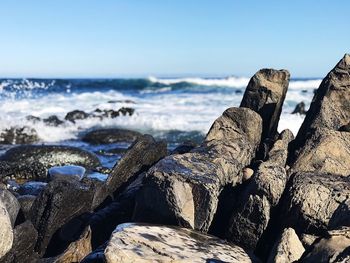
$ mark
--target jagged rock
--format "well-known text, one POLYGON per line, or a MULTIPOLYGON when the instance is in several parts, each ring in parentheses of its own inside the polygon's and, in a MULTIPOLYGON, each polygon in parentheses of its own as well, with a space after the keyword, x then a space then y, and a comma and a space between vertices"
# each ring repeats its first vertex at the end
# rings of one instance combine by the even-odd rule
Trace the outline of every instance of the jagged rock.
POLYGON ((10 251, 1 260, 2 263, 30 262, 38 262, 39 259, 37 254, 34 251, 34 247, 37 237, 37 232, 32 223, 28 220, 21 224, 16 226, 14 230, 14 238, 13 245, 10 251))
POLYGON ((111 174, 107 179, 106 183, 109 193, 113 193, 115 191, 128 181, 130 178, 134 177, 144 171, 149 169, 150 167, 161 159, 166 156, 167 152, 166 143, 163 141, 157 142, 152 136, 148 135, 144 135, 137 140, 130 148, 124 156, 112 170, 111 174))
POLYGON ((84 141, 93 144, 107 144, 121 142, 133 142, 143 135, 142 134, 138 132, 129 130, 121 129, 102 129, 98 130, 95 130, 87 133, 82 139, 84 141))
POLYGON ((254 250, 257 244, 267 227, 271 216, 271 209, 277 205, 281 197, 286 185, 288 177, 284 167, 286 163, 288 154, 288 148, 289 142, 293 139, 293 135, 290 130, 286 130, 281 133, 278 140, 274 144, 268 155, 267 161, 261 163, 241 195, 235 208, 232 213, 229 223, 226 237, 230 240, 248 249, 254 250))
POLYGON ((0 137, 0 144, 29 144, 34 143, 40 141, 40 139, 35 129, 26 126, 22 127, 12 127, 1 132, 0 137))
POLYGON ((283 232, 281 236, 277 242, 275 244, 270 254, 270 256, 268 260, 268 263, 291 263, 296 261, 300 259, 305 250, 303 246, 295 232, 293 228, 288 228, 283 231, 283 232))
POLYGON ((350 122, 347 124, 342 126, 337 130, 339 131, 346 132, 350 132, 350 122))
POLYGON ((55 257, 50 258, 46 258, 41 261, 41 263, 65 263, 80 262, 92 251, 91 244, 91 231, 90 227, 87 227, 80 236, 78 240, 71 243, 65 251, 61 254, 55 257))
POLYGON ((345 227, 337 230, 329 231, 327 236, 317 239, 308 250, 304 254, 300 261, 301 263, 305 262, 332 263, 350 262, 350 227, 345 227))
POLYGON ((27 115, 29 116, 26 116, 26 120, 30 121, 34 123, 39 123, 37 122, 41 121, 41 118, 36 116, 31 115, 27 115))
POLYGON ((350 178, 346 177, 312 172, 314 173, 299 173, 292 175, 291 184, 287 191, 285 201, 282 205, 283 210, 281 213, 281 221, 283 221, 285 226, 293 227, 297 232, 309 234, 314 234, 318 235, 329 229, 333 229, 345 225, 349 225, 350 219, 350 178))
POLYGON ((314 235, 308 234, 301 234, 301 236, 300 240, 302 243, 304 247, 304 248, 308 249, 314 242, 318 237, 319 239, 319 237, 314 235))
POLYGON ((323 80, 314 96, 308 112, 295 140, 295 148, 298 150, 303 146, 305 142, 314 132, 316 130, 320 128, 324 128, 332 130, 337 130, 342 126, 348 124, 350 117, 350 55, 346 54, 328 74, 323 80))
POLYGON ((63 124, 65 122, 61 120, 55 115, 52 115, 47 118, 43 119, 43 121, 46 125, 51 126, 52 126, 56 127, 63 124))
POLYGON ((83 111, 79 110, 73 110, 75 111, 68 112, 65 117, 65 120, 75 123, 76 120, 81 120, 85 119, 89 117, 89 114, 83 111))
POLYGON ((12 227, 14 226, 18 213, 20 209, 20 205, 16 198, 10 191, 6 190, 1 190, 0 188, 0 199, 5 206, 8 213, 10 217, 12 227))
POLYGON ((237 246, 226 242, 215 237, 203 234, 189 229, 174 227, 156 226, 152 225, 134 224, 123 224, 118 226, 112 235, 105 250, 106 263, 131 262, 218 262, 241 262, 259 262, 255 257, 237 246))
POLYGON ((282 107, 288 87, 290 76, 289 72, 286 70, 261 69, 250 79, 242 100, 240 107, 244 107, 249 108, 259 113, 263 120, 262 141, 266 138, 274 138, 277 133, 277 129, 282 107))
POLYGON ((305 115, 307 111, 305 109, 305 103, 303 102, 301 102, 297 104, 294 109, 292 113, 292 114, 296 114, 305 115))
POLYGON ((66 181, 54 180, 56 181, 51 181, 35 200, 31 208, 30 215, 31 220, 38 231, 38 239, 35 246, 35 251, 42 255, 45 251, 48 244, 53 234, 62 226, 74 218, 82 214, 91 210, 91 207, 93 195, 93 189, 79 182, 73 181, 66 181))
POLYGON ((242 169, 250 163, 260 142, 262 121, 258 113, 246 108, 229 108, 215 121, 206 137, 205 142, 199 147, 188 153, 171 155, 163 159, 151 168, 147 174, 143 186, 137 199, 137 209, 135 209, 135 220, 155 223, 178 224, 203 231, 208 230, 217 208, 218 197, 224 186, 229 184, 234 185, 242 181, 242 169))
POLYGON ((80 166, 69 165, 67 166, 59 166, 51 167, 48 172, 48 176, 50 180, 75 180, 80 181, 83 177, 85 173, 86 169, 85 168, 80 166))
POLYGON ((30 211, 33 204, 36 198, 36 196, 32 195, 22 195, 17 198, 17 199, 20 205, 22 213, 23 213, 25 219, 30 219, 30 211))
POLYGON ((0 259, 11 249, 13 242, 13 232, 11 222, 11 218, 8 212, 4 203, 3 202, 1 197, 0 199, 0 249, 0 259))
POLYGON ((36 196, 40 194, 42 190, 46 187, 47 183, 46 182, 32 181, 31 182, 27 182, 21 185, 20 186, 17 192, 21 195, 32 195, 36 196))
POLYGON ((28 145, 22 146, 15 147, 9 150, 3 155, 0 158, 0 160, 16 163, 25 164, 30 164, 34 162, 38 162, 42 164, 45 168, 49 168, 54 166, 67 165, 79 165, 88 168, 92 169, 95 167, 100 166, 100 162, 96 155, 87 151, 74 147, 66 146, 44 145, 28 145))

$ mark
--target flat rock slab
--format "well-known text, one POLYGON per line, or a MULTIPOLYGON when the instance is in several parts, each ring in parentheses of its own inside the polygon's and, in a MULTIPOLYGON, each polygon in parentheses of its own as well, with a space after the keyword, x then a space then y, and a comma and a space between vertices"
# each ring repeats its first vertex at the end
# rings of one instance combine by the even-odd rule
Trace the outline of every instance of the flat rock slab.
POLYGON ((51 167, 48 172, 49 179, 52 180, 75 180, 80 181, 83 177, 85 173, 86 169, 84 167, 71 165, 66 165, 68 166, 59 166, 51 167))
POLYGON ((126 223, 118 226, 113 233, 109 242, 105 250, 106 263, 131 262, 194 262, 241 262, 259 262, 255 257, 236 245, 231 244, 212 236, 207 235, 188 229, 176 227, 172 227, 126 223))

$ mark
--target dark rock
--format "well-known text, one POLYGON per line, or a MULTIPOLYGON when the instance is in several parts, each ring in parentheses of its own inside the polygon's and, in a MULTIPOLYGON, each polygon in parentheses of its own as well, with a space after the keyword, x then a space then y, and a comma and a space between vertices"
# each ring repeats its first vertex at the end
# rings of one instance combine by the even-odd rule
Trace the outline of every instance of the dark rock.
POLYGON ((142 134, 137 132, 128 130, 120 129, 101 129, 99 130, 95 130, 87 133, 82 139, 84 141, 93 144, 107 144, 121 142, 133 142, 141 136, 142 136, 142 134))
POLYGON ((87 113, 83 111, 79 110, 73 110, 75 111, 68 112, 65 117, 65 120, 75 123, 76 120, 80 120, 87 119, 90 115, 87 113))
POLYGON ((172 154, 182 154, 187 153, 194 149, 194 148, 198 146, 195 142, 189 141, 185 141, 185 142, 176 147, 171 153, 172 154))
POLYGON ((98 248, 91 253, 82 260, 81 263, 106 263, 104 254, 105 246, 107 245, 103 245, 98 248))
POLYGON ((148 225, 141 224, 127 223, 118 226, 112 235, 105 250, 106 263, 133 262, 140 262, 146 260, 150 262, 179 262, 183 261, 190 262, 230 262, 234 263, 243 262, 260 262, 255 257, 238 246, 231 244, 212 236, 206 235, 196 231, 184 228, 148 225))
POLYGON ((26 115, 26 120, 30 121, 34 123, 40 122, 41 120, 42 119, 36 116, 30 115, 28 115, 27 117, 26 115))
POLYGON ((289 72, 285 70, 261 69, 250 79, 242 100, 240 107, 244 107, 249 108, 259 113, 263 121, 262 142, 267 138, 274 138, 277 133, 277 129, 282 107, 286 94, 289 82, 290 76, 289 72))
POLYGON ((55 127, 63 124, 65 122, 61 120, 55 115, 52 115, 47 118, 43 119, 43 121, 46 125, 50 126, 54 126, 55 127))
POLYGON ((300 261, 302 263, 312 262, 325 263, 331 263, 350 262, 350 227, 344 227, 336 230, 329 231, 325 237, 317 239, 308 250, 304 254, 300 261))
POLYGON ((19 203, 21 208, 21 212, 23 213, 25 219, 29 220, 30 218, 30 211, 33 204, 36 198, 36 196, 32 195, 22 195, 17 198, 17 199, 19 203))
POLYGON ((0 178, 13 179, 23 182, 23 180, 35 180, 46 179, 47 170, 46 169, 42 164, 35 161, 31 163, 13 163, 5 161, 0 161, 0 178))
POLYGON ((2 198, 0 198, 0 247, 0 259, 11 249, 13 242, 13 232, 11 222, 11 217, 8 212, 5 205, 2 200, 2 198))
POLYGON ((14 230, 14 238, 13 245, 10 251, 1 260, 2 263, 27 262, 38 262, 39 259, 37 254, 34 251, 34 246, 37 239, 37 232, 32 223, 28 220, 23 223, 17 226, 14 230))
POLYGON ((349 123, 345 125, 340 127, 338 131, 346 132, 350 132, 350 121, 349 123))
POLYGON ((110 103, 123 103, 132 104, 136 104, 136 102, 132 100, 111 100, 107 102, 110 103))
POLYGON ((31 195, 38 196, 45 187, 46 187, 47 183, 45 182, 33 181, 29 181, 31 182, 27 182, 19 186, 19 188, 17 192, 21 195, 31 195))
POLYGON ((346 54, 332 70, 328 74, 323 80, 314 96, 312 102, 296 138, 294 147, 298 150, 303 147, 305 142, 314 132, 316 130, 320 128, 333 130, 337 130, 348 123, 350 118, 350 55, 346 54))
POLYGON ((144 185, 138 197, 134 220, 139 221, 167 224, 178 224, 203 231, 208 230, 217 208, 218 197, 224 186, 229 184, 234 186, 242 181, 242 169, 250 163, 260 142, 261 130, 261 117, 255 112, 246 108, 229 108, 215 121, 206 137, 205 142, 199 147, 186 154, 177 154, 168 156, 160 161, 149 170, 144 181, 144 185))
POLYGON ((48 173, 49 180, 75 180, 80 181, 83 177, 85 173, 86 169, 85 168, 80 166, 69 165, 67 166, 59 166, 51 167, 48 172, 48 173))
POLYGON ((29 144, 37 142, 40 140, 36 131, 36 130, 27 126, 23 126, 25 127, 12 127, 1 132, 0 137, 0 144, 29 144))
POLYGON ((119 112, 124 116, 128 115, 131 116, 134 114, 135 110, 136 109, 125 107, 123 107, 119 109, 119 112))
POLYGON ((12 226, 13 227, 15 223, 18 213, 20 209, 20 205, 16 198, 10 191, 6 190, 0 190, 0 199, 5 206, 10 217, 12 226))
POLYGON ((36 199, 33 204, 30 212, 31 220, 38 231, 38 239, 35 245, 35 251, 42 255, 43 255, 53 234, 62 226, 74 218, 85 213, 90 211, 93 197, 93 189, 79 182, 59 181, 51 181, 36 199))
POLYGON ((96 155, 87 151, 74 147, 67 146, 41 145, 40 146, 32 145, 31 146, 27 145, 28 146, 21 146, 15 147, 9 150, 3 155, 0 158, 0 160, 11 162, 15 163, 28 164, 35 162, 41 163, 44 167, 49 168, 53 166, 68 165, 77 165, 82 166, 89 169, 93 169, 93 168, 101 165, 96 155))
POLYGON ((341 226, 349 226, 350 218, 350 178, 348 177, 313 172, 311 173, 297 173, 292 176, 291 185, 287 190, 285 199, 282 205, 281 220, 284 226, 293 227, 297 232, 302 233, 319 235, 330 229, 334 229, 341 226))
POLYGON ((306 113, 305 107, 305 103, 303 102, 299 102, 301 103, 298 103, 292 113, 292 114, 296 114, 305 115, 306 113))

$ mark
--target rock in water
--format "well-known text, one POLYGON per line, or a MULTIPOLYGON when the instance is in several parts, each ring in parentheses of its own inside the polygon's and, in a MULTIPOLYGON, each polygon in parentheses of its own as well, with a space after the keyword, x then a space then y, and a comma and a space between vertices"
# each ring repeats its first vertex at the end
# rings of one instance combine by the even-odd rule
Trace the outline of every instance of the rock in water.
POLYGON ((242 100, 240 107, 244 107, 249 108, 259 113, 263 120, 262 141, 266 138, 274 138, 277 133, 278 124, 283 104, 288 87, 290 76, 289 72, 286 70, 261 69, 250 79, 242 100))
POLYGON ((1 198, 0 201, 0 250, 0 259, 11 249, 13 242, 13 237, 14 239, 10 216, 1 198))
POLYGON ((295 232, 293 228, 288 228, 283 231, 282 235, 278 241, 275 244, 274 248, 272 249, 268 263, 290 263, 295 262, 300 259, 305 250, 301 242, 295 232))
POLYGON ((45 119, 43 119, 43 121, 46 125, 56 127, 63 124, 65 122, 61 120, 55 115, 52 115, 45 119))
POLYGON ((96 155, 87 151, 74 147, 67 146, 41 145, 28 145, 22 146, 15 147, 9 150, 3 155, 0 158, 0 160, 16 163, 23 164, 30 164, 36 162, 38 162, 45 166, 47 169, 53 166, 70 165, 79 165, 89 169, 92 169, 101 165, 99 160, 96 155))
POLYGON ((305 107, 305 103, 303 102, 299 102, 301 103, 298 103, 292 113, 292 114, 296 114, 305 115, 306 113, 305 107))
POLYGON ((312 245, 309 250, 305 253, 300 261, 302 263, 314 262, 323 263, 341 263, 350 262, 350 227, 343 227, 336 230, 329 231, 325 237, 317 239, 312 245))
POLYGON ((217 207, 219 194, 225 185, 230 184, 234 185, 242 181, 242 169, 250 163, 260 142, 262 122, 260 116, 255 112, 246 108, 229 108, 215 121, 206 137, 205 142, 199 147, 186 154, 174 154, 163 159, 153 166, 147 174, 142 188, 138 197, 135 212, 135 220, 156 223, 177 224, 203 231, 208 231, 217 207))
POLYGON ((296 148, 298 149, 303 146, 305 142, 316 129, 325 128, 333 130, 337 130, 342 126, 348 124, 350 117, 350 55, 346 54, 332 70, 328 74, 323 80, 314 96, 308 112, 296 138, 296 148))
POLYGON ((40 140, 36 131, 36 130, 27 126, 23 126, 25 127, 12 127, 9 129, 4 130, 0 135, 0 144, 29 144, 37 142, 40 140))
POLYGON ((138 132, 129 130, 121 129, 98 129, 100 130, 95 130, 87 133, 82 139, 84 141, 93 144, 107 144, 121 142, 133 142, 137 139, 142 136, 142 134, 138 132))
POLYGON ((85 119, 89 117, 89 114, 84 112, 85 111, 75 110, 74 111, 68 112, 65 117, 65 120, 67 120, 71 122, 75 123, 75 120, 81 120, 85 119))
POLYGON ((80 181, 83 177, 85 173, 86 169, 85 168, 80 166, 69 165, 67 166, 59 166, 51 167, 48 172, 49 179, 52 180, 75 180, 80 181))
POLYGON ((183 228, 136 224, 122 224, 117 227, 110 240, 105 250, 106 263, 139 262, 230 262, 234 263, 253 262, 259 262, 256 258, 239 247, 228 243, 215 237, 207 235, 191 230, 183 228))

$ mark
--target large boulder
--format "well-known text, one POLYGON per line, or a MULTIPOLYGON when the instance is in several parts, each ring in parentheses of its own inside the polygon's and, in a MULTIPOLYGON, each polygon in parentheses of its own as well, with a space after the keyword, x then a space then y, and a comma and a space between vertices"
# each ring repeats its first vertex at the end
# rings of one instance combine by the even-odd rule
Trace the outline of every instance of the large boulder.
POLYGON ((255 112, 246 108, 229 108, 215 121, 207 135, 203 144, 188 153, 171 155, 163 159, 150 169, 146 176, 143 187, 137 199, 137 206, 134 219, 150 222, 177 224, 203 231, 208 231, 217 208, 219 195, 225 185, 235 185, 242 181, 242 169, 250 163, 260 142, 262 123, 260 116, 255 112))
POLYGON ((0 248, 0 259, 11 249, 13 242, 13 237, 14 239, 13 232, 11 222, 11 218, 7 210, 5 205, 2 201, 2 199, 0 199, 0 248))
POLYGON ((0 189, 0 199, 3 203, 5 206, 8 213, 10 217, 12 226, 14 226, 18 213, 20 209, 20 205, 15 196, 9 191, 5 189, 0 189))
POLYGON ((118 226, 112 235, 105 250, 106 263, 137 262, 233 262, 241 262, 259 262, 254 256, 237 246, 226 242, 215 237, 203 234, 189 229, 181 228, 127 223, 118 226))
POLYGON ((299 233, 305 233, 318 235, 329 229, 334 229, 341 226, 350 226, 350 178, 341 176, 313 172, 311 173, 297 173, 293 175, 289 187, 286 192, 286 197, 282 206, 281 220, 286 227, 291 226, 299 233))
POLYGON ((267 228, 269 222, 271 217, 272 210, 278 203, 286 186, 288 177, 285 169, 288 153, 288 146, 294 135, 289 130, 285 130, 281 134, 279 138, 274 144, 268 155, 268 159, 259 165, 257 169, 240 196, 234 209, 231 216, 226 234, 226 237, 233 242, 251 250, 255 249, 259 240, 267 228))
POLYGON ((293 228, 288 228, 283 231, 283 232, 281 236, 276 242, 271 252, 270 256, 268 260, 268 263, 290 263, 295 262, 300 259, 305 250, 301 242, 295 232, 293 228))
POLYGON ((142 136, 142 134, 138 132, 129 130, 121 129, 100 129, 98 130, 94 130, 85 134, 85 136, 81 139, 84 141, 93 144, 106 144, 122 142, 133 142, 142 136))
POLYGON ((304 121, 300 129, 296 138, 296 149, 300 149, 308 138, 314 133, 314 131, 320 128, 326 128, 332 130, 337 130, 348 123, 350 118, 350 55, 346 54, 332 70, 328 74, 323 80, 315 94, 304 121))
POLYGON ((309 262, 328 263, 341 263, 350 262, 350 227, 344 227, 339 229, 331 231, 328 231, 327 235, 322 238, 317 239, 307 251, 303 256, 300 262, 305 263, 309 262))
POLYGON ((44 254, 53 234, 61 227, 76 217, 91 211, 92 200, 93 196, 93 188, 76 181, 55 180, 47 184, 49 185, 41 192, 32 205, 30 213, 30 218, 38 232, 38 238, 35 247, 35 251, 42 255, 44 254))
POLYGON ((21 146, 15 147, 9 150, 3 155, 0 158, 0 160, 16 163, 23 164, 30 164, 36 162, 38 162, 45 166, 47 169, 53 166, 72 165, 79 165, 91 169, 100 166, 100 162, 96 155, 87 151, 75 147, 67 146, 43 145, 27 145, 25 146, 21 146))
POLYGON ((278 124, 283 104, 288 87, 290 76, 289 72, 286 70, 261 69, 250 79, 242 100, 240 107, 244 107, 249 108, 259 113, 263 121, 262 141, 266 138, 274 138, 277 133, 278 124))

